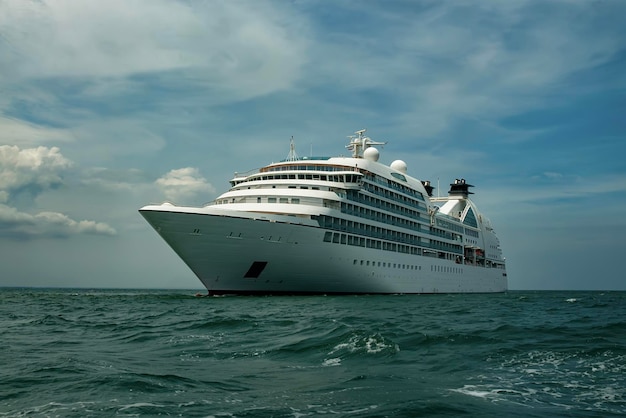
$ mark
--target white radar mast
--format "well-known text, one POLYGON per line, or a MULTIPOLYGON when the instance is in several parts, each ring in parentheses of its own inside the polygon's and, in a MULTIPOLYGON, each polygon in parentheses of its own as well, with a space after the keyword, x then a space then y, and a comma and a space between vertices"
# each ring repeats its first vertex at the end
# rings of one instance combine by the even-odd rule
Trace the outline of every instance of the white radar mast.
POLYGON ((363 129, 355 132, 356 135, 352 135, 348 137, 351 140, 349 145, 346 146, 347 149, 353 152, 353 158, 363 158, 363 154, 366 149, 372 146, 377 145, 384 146, 387 142, 376 142, 364 135, 367 129, 363 129))
POLYGON ((297 161, 300 159, 299 158, 295 150, 295 145, 294 140, 292 135, 290 142, 290 150, 286 160, 289 161, 297 161))

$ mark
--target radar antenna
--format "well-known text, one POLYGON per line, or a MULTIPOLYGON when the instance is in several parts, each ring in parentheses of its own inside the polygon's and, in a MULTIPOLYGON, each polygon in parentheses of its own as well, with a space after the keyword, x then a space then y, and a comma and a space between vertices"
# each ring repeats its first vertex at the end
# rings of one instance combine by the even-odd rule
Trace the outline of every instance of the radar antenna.
POLYGON ((292 135, 290 142, 290 150, 286 160, 289 161, 297 161, 300 159, 299 158, 295 150, 295 145, 294 140, 292 135))
POLYGON ((369 137, 365 136, 366 129, 362 129, 355 132, 356 135, 351 135, 347 137, 350 138, 350 144, 346 146, 347 149, 353 152, 353 158, 363 158, 363 152, 368 148, 374 145, 384 146, 387 142, 377 142, 372 140, 369 137))

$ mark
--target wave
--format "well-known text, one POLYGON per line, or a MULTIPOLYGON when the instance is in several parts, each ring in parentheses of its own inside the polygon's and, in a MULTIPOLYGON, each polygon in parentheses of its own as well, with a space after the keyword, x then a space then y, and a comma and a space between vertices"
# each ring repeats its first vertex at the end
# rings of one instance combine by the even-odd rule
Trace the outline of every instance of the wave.
POLYGON ((316 297, 252 298, 242 297, 196 298, 189 292, 84 291, 37 293, 37 298, 16 291, 0 293, 3 339, 0 350, 3 362, 0 416, 72 416, 157 415, 261 417, 268 416, 512 416, 602 416, 626 414, 623 390, 626 385, 626 294, 571 292, 512 292, 505 295, 316 297))
POLYGON ((327 355, 332 356, 347 357, 354 356, 369 355, 386 356, 393 355, 400 351, 398 344, 377 332, 373 333, 361 330, 351 331, 343 336, 338 344, 335 345, 327 355))

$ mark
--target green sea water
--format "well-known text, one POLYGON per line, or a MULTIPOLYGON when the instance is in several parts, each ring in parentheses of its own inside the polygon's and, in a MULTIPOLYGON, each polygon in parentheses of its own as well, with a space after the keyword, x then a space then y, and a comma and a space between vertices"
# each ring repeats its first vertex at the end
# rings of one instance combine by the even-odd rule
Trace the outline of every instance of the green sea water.
POLYGON ((62 417, 155 416, 226 417, 604 417, 626 415, 626 292, 513 292, 491 295, 248 297, 194 297, 195 291, 174 290, 20 289, 0 289, 0 417, 58 416, 62 417))

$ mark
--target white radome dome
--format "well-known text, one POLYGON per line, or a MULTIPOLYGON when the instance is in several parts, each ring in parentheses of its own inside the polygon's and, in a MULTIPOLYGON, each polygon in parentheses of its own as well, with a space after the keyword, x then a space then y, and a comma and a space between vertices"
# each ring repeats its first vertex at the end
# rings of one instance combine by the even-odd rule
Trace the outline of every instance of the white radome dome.
POLYGON ((404 161, 400 160, 396 160, 392 162, 390 166, 391 168, 400 172, 406 174, 408 169, 407 165, 404 161))
POLYGON ((373 147, 368 147, 370 148, 365 149, 363 153, 363 157, 368 160, 376 162, 379 160, 380 153, 377 149, 373 147))

